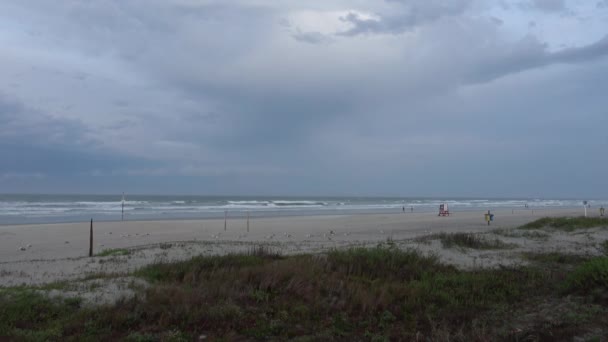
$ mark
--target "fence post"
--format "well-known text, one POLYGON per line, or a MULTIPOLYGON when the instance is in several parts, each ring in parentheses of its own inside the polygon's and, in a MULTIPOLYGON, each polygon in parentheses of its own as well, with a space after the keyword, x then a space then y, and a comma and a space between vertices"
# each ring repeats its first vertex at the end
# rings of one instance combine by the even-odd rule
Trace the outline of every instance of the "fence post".
POLYGON ((92 257, 93 255, 93 219, 91 219, 90 224, 90 236, 89 253, 89 257, 92 257))

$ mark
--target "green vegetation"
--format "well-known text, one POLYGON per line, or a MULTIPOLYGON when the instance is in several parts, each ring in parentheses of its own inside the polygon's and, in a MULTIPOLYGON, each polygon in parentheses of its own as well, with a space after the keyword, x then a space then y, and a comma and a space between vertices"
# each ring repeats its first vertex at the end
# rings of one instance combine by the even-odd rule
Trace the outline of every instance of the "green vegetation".
POLYGON ((601 293, 608 303, 608 257, 597 257, 599 258, 594 258, 582 264, 575 269, 573 273, 569 275, 565 284, 565 291, 582 294, 593 293, 601 293))
POLYGON ((603 218, 591 217, 558 217, 554 218, 550 217, 545 217, 519 227, 519 229, 537 229, 548 228, 570 232, 580 229, 584 229, 598 227, 608 227, 608 220, 603 218))
POLYGON ((543 264, 579 264, 590 259, 583 256, 572 254, 564 254, 556 252, 552 252, 550 253, 524 253, 522 256, 526 259, 535 262, 543 264))
POLYGON ((476 249, 499 249, 512 248, 513 246, 498 239, 489 239, 474 233, 440 233, 435 237, 440 239, 443 247, 447 248, 458 247, 476 249))
POLYGON ((605 241, 600 244, 600 248, 603 253, 607 256, 608 256, 608 240, 605 241))
POLYGON ((50 299, 34 290, 21 288, 15 288, 13 289, 0 289, 0 336, 11 336, 18 339, 27 340, 55 340, 64 335, 64 324, 73 317, 73 312, 79 312, 80 304, 80 299, 66 299, 62 300, 50 299))
POLYGON ((506 229, 496 229, 491 231, 491 233, 502 236, 507 237, 514 238, 518 238, 541 239, 547 239, 550 235, 541 231, 535 230, 520 230, 513 228, 506 229))
POLYGON ((106 249, 101 252, 101 253, 95 255, 99 257, 112 256, 121 256, 130 255, 131 253, 132 252, 126 249, 106 249))
POLYGON ((573 311, 574 323, 556 327, 539 322, 537 326, 543 326, 541 335, 534 324, 530 329, 514 329, 512 312, 523 307, 538 308, 534 303, 547 300, 558 302, 572 293, 583 295, 589 289, 606 288, 606 261, 580 262, 577 271, 567 278, 568 272, 553 269, 550 273, 541 268, 525 267, 464 271, 442 264, 433 256, 424 256, 414 251, 380 248, 336 250, 320 255, 281 256, 264 249, 256 249, 245 255, 198 257, 182 262, 153 264, 137 271, 135 275, 148 280, 152 284, 142 294, 112 305, 93 308, 82 307, 79 300, 50 299, 33 290, 17 289, 0 289, 0 336, 8 336, 20 340, 64 340, 193 341, 203 334, 210 340, 263 340, 338 341, 439 340, 470 341, 505 340, 538 340, 547 335, 553 340, 569 339, 584 330, 586 324, 608 324, 607 306, 595 306, 583 315, 573 311), (598 271, 605 276, 596 277, 598 271))

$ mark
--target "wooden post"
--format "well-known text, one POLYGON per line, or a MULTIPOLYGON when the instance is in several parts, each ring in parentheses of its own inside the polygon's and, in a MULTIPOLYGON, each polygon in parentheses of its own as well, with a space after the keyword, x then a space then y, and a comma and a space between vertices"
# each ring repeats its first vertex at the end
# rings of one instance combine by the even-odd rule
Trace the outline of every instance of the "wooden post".
POLYGON ((225 216, 224 229, 226 232, 227 228, 227 211, 225 211, 225 216))
POLYGON ((247 215, 247 232, 249 232, 249 225, 250 215, 248 210, 247 215))
POLYGON ((90 224, 90 238, 89 253, 89 257, 92 257, 93 255, 93 219, 91 219, 90 224))

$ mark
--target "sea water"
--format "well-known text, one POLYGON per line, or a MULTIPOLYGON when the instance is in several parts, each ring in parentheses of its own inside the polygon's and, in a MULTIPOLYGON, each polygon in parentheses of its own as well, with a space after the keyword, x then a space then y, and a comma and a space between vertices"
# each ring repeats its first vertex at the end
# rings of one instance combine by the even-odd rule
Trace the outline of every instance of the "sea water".
MULTIPOLYGON (((16 194, 12 195, 0 195, 0 224, 14 224, 68 222, 74 222, 91 219, 106 221, 127 220, 168 219, 212 218, 222 218, 226 213, 231 217, 309 215, 367 213, 388 213, 401 212, 404 207, 406 212, 436 212, 441 203, 448 203, 450 211, 461 211, 499 209, 524 209, 527 205, 529 209, 536 208, 572 208, 582 206, 582 200, 578 199, 472 198, 344 197, 241 196, 196 196, 174 195, 127 195, 123 207, 122 194, 110 195, 55 195, 33 194, 16 194)), ((608 201, 588 201, 592 205, 606 205, 608 201)))

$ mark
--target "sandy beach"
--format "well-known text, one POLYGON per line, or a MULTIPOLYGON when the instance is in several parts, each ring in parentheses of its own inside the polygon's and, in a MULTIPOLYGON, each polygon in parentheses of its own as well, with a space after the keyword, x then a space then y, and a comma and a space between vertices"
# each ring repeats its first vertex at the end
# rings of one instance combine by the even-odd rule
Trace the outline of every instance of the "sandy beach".
MULTIPOLYGON (((421 243, 427 236, 443 232, 471 232, 494 235, 511 229, 544 216, 580 216, 581 210, 512 210, 494 211, 495 219, 489 227, 483 219, 484 212, 456 212, 448 217, 440 217, 432 213, 410 213, 260 218, 250 220, 248 233, 246 219, 228 219, 224 231, 224 220, 191 220, 94 222, 94 255, 110 249, 127 249, 130 255, 88 257, 89 241, 89 222, 80 223, 4 226, 0 227, 0 286, 37 285, 63 280, 73 280, 100 273, 125 274, 150 263, 185 259, 193 256, 245 252, 258 245, 268 246, 284 254, 315 252, 351 246, 372 246, 389 241, 403 248, 414 248, 439 255, 442 260, 465 268, 481 264, 488 266, 513 262, 504 254, 527 250, 556 250, 585 252, 585 242, 593 237, 560 234, 538 242, 512 234, 499 237, 520 247, 514 251, 463 251, 444 249, 435 241, 421 243)), ((593 244, 589 244, 589 253, 593 253, 593 244)), ((598 230, 597 234, 606 234, 598 230)))

